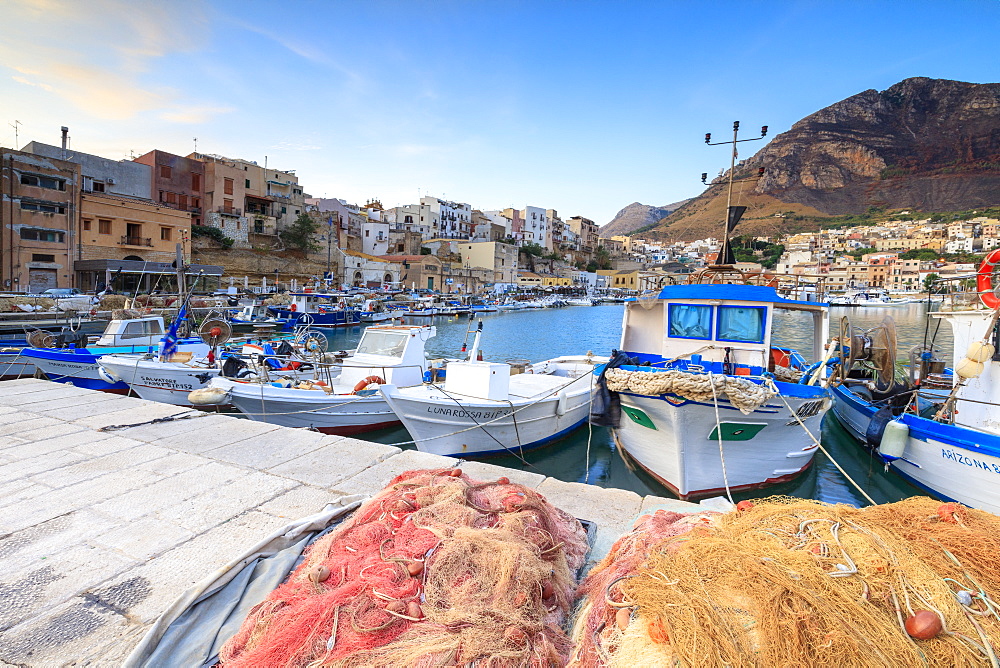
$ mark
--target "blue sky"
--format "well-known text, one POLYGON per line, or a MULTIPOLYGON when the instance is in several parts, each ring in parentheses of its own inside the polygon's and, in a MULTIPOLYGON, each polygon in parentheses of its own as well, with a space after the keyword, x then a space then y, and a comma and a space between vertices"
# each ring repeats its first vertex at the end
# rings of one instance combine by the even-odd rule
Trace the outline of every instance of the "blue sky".
POLYGON ((60 125, 69 125, 73 149, 119 158, 157 148, 183 155, 197 149, 296 170, 308 193, 360 202, 378 196, 387 207, 416 201, 418 193, 445 196, 484 209, 536 205, 608 223, 618 209, 634 201, 662 205, 699 193, 700 175, 729 165, 725 149, 704 146, 704 132, 724 136, 738 118, 748 130, 769 124, 772 137, 811 112, 868 88, 882 90, 907 77, 924 76, 982 83, 1000 80, 995 52, 1000 6, 995 0, 932 2, 503 2, 313 2, 78 0, 0 0, 0 145, 14 145, 13 120, 20 120, 20 141, 58 142, 60 125))

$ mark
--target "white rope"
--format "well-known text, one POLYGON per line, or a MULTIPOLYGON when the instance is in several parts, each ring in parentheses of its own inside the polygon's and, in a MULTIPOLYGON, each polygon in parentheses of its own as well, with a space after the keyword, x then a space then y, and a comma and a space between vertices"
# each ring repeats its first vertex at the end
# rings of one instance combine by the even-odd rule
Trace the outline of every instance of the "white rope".
POLYGON ((768 382, 782 401, 793 417, 804 430, 817 447, 861 495, 869 502, 873 505, 878 505, 845 470, 838 463, 823 446, 821 442, 817 439, 803 422, 799 415, 790 406, 771 379, 767 379, 768 382))
MULTIPOLYGON (((716 429, 725 488, 727 496, 730 502, 735 504, 731 492, 728 480, 727 469, 724 456, 723 442, 720 416, 717 397, 714 384, 710 382, 712 388, 713 400, 716 422, 716 429)), ((713 375, 709 372, 709 379, 713 375)))

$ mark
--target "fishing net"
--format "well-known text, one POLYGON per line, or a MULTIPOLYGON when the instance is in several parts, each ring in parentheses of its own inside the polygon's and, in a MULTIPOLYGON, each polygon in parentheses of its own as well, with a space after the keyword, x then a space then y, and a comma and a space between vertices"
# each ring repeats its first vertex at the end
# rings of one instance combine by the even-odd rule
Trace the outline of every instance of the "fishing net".
POLYGON ((862 509, 777 497, 738 506, 739 510, 725 514, 683 515, 661 511, 638 520, 634 531, 617 542, 609 556, 594 568, 580 587, 586 597, 574 625, 572 666, 857 666, 998 665, 995 650, 1000 639, 1000 517, 923 497, 862 509))
POLYGON ((537 492, 504 479, 479 483, 453 469, 412 471, 400 475, 341 526, 312 545, 290 579, 250 612, 240 629, 223 647, 219 657, 226 668, 272 666, 437 666, 441 665, 514 666, 564 665, 570 646, 561 626, 574 601, 575 573, 583 565, 588 548, 585 531, 576 519, 551 505, 537 492))

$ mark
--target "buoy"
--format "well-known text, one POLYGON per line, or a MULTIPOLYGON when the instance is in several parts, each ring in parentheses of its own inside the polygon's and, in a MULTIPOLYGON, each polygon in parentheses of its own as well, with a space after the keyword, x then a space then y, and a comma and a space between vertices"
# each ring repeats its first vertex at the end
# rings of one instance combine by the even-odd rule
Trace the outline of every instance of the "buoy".
POLYGON ((984 342, 974 342, 969 347, 966 356, 969 359, 975 362, 984 363, 990 360, 993 356, 995 352, 995 347, 991 344, 984 342))
POLYGON ((626 630, 631 620, 631 610, 628 608, 620 608, 616 613, 616 623, 619 629, 623 631, 626 630))
POLYGON ((415 601, 410 601, 407 605, 407 616, 417 619, 422 619, 422 611, 419 604, 415 601))
POLYGON ((113 385, 120 381, 117 375, 100 365, 98 365, 97 370, 99 376, 106 382, 113 385))
POLYGON ((754 503, 748 500, 744 500, 736 503, 736 510, 740 512, 748 511, 754 507, 754 503))
POLYGON ((320 565, 309 572, 308 579, 314 583, 321 583, 326 581, 330 575, 330 571, 328 567, 324 565, 320 565))
POLYGON ((903 456, 908 441, 909 433, 909 427, 900 420, 891 420, 886 425, 880 442, 878 446, 878 451, 881 457, 887 461, 893 461, 903 456))
POLYGON ((191 405, 216 405, 223 402, 228 394, 226 390, 214 387, 207 387, 194 390, 188 394, 188 400, 191 405))
POLYGON ((358 382, 354 387, 352 394, 356 394, 365 389, 369 385, 374 383, 380 385, 385 384, 385 380, 378 376, 373 375, 365 378, 358 382))
POLYGON ((905 628, 907 632, 911 637, 924 640, 936 637, 943 630, 943 625, 940 617, 936 612, 925 610, 919 610, 905 620, 905 628))
POLYGON ((414 561, 407 565, 407 572, 411 577, 415 577, 421 574, 424 570, 424 566, 422 562, 418 561, 414 561))
POLYGON ((403 601, 396 600, 391 602, 386 606, 386 610, 390 612, 402 615, 405 614, 407 606, 403 601))
POLYGON ((962 378, 969 379, 978 377, 984 371, 984 364, 966 357, 959 361, 955 368, 955 374, 962 378))
POLYGON ((211 338, 217 338, 222 335, 222 331, 220 327, 217 326, 210 329, 209 333, 211 338))

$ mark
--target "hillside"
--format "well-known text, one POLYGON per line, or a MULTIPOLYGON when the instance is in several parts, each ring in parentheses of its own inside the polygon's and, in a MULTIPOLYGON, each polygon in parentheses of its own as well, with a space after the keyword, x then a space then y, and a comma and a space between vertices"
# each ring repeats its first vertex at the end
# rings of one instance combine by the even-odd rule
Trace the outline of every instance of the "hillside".
POLYGON ((658 207, 634 202, 620 210, 612 220, 599 228, 599 233, 602 238, 607 238, 617 235, 627 235, 639 229, 656 223, 677 209, 689 200, 682 201, 658 207))
MULTIPOLYGON (((763 166, 765 175, 757 181, 737 185, 733 203, 750 207, 737 231, 764 235, 788 230, 788 222, 774 214, 791 214, 807 219, 798 223, 798 231, 818 228, 826 217, 861 214, 873 207, 888 209, 906 208, 926 212, 965 210, 1000 203, 1000 83, 979 84, 911 77, 883 91, 868 90, 831 105, 795 123, 790 130, 775 137, 755 155, 737 165, 736 178, 747 178, 763 166)), ((715 180, 706 191, 663 220, 655 230, 654 236, 691 239, 719 233, 724 216, 727 175, 715 180)))

